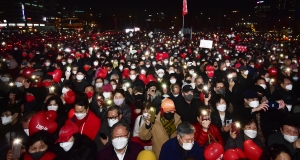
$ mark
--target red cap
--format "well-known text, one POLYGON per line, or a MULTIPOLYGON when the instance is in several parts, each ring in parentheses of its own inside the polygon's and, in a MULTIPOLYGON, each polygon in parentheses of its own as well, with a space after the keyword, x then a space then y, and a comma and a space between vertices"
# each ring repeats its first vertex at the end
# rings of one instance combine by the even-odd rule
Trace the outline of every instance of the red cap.
POLYGON ((68 125, 64 125, 60 130, 59 133, 59 137, 55 143, 67 142, 73 135, 74 134, 78 132, 78 127, 74 124, 66 124, 68 125))
POLYGON ((112 92, 113 90, 113 88, 111 84, 106 84, 102 86, 101 92, 112 92))

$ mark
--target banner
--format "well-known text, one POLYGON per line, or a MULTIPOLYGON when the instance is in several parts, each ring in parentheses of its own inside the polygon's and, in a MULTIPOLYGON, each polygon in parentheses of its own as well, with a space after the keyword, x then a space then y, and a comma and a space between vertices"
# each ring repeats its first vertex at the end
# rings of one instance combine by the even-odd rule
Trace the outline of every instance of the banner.
POLYGON ((237 45, 235 45, 236 50, 242 52, 246 52, 247 50, 247 46, 237 45))
POLYGON ((188 13, 187 4, 187 0, 183 0, 183 7, 182 12, 182 16, 184 16, 188 13))
POLYGON ((213 44, 213 41, 211 40, 200 40, 200 48, 207 48, 211 49, 213 44))

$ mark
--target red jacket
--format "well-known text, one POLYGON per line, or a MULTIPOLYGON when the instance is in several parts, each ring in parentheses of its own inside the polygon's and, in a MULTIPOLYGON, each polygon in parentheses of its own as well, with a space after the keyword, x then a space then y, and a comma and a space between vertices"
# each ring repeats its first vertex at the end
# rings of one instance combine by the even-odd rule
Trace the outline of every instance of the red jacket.
POLYGON ((195 129, 195 141, 199 143, 202 147, 206 146, 206 145, 214 142, 218 142, 219 143, 223 146, 224 146, 224 142, 220 132, 218 128, 215 125, 211 124, 210 125, 208 131, 209 132, 204 132, 200 123, 195 123, 197 124, 193 124, 193 125, 195 129))
MULTIPOLYGON (((52 160, 57 156, 53 153, 51 152, 46 152, 40 160, 52 160)), ((33 160, 33 158, 26 152, 24 156, 24 160, 33 160)))
MULTIPOLYGON (((89 111, 88 112, 87 117, 85 121, 85 122, 78 126, 80 134, 85 135, 91 139, 92 140, 94 140, 100 129, 101 125, 101 121, 93 112, 89 111)), ((76 120, 76 116, 74 115, 73 117, 67 120, 65 124, 70 124, 68 123, 76 124, 77 126, 76 120)))

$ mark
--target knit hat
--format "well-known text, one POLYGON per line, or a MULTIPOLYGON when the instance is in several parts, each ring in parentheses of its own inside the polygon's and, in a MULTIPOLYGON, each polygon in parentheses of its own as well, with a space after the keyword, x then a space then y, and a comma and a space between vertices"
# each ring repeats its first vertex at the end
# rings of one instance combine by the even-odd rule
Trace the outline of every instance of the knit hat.
POLYGON ((169 98, 165 98, 162 102, 161 107, 163 111, 163 112, 176 111, 174 102, 170 99, 169 98))

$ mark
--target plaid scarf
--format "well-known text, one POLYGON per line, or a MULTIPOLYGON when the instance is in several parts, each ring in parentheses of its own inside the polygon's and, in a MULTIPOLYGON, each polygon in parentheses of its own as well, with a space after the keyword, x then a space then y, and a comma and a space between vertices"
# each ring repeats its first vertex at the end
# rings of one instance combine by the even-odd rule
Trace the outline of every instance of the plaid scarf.
POLYGON ((173 117, 173 119, 169 121, 167 120, 162 116, 160 119, 163 126, 169 136, 170 137, 176 130, 175 120, 173 117))

